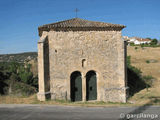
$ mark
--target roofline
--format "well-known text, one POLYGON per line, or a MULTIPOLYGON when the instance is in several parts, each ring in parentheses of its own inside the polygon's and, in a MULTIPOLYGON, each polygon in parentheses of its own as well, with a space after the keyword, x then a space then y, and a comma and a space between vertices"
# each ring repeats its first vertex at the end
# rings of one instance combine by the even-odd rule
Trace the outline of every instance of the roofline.
POLYGON ((74 18, 66 20, 65 20, 49 24, 46 24, 38 27, 39 35, 40 36, 41 36, 43 31, 51 31, 49 30, 56 31, 88 31, 86 30, 91 31, 108 31, 106 30, 112 31, 110 30, 115 31, 119 31, 126 27, 125 25, 116 24, 101 22, 94 21, 90 21, 78 18, 74 18), (85 26, 81 25, 83 26, 69 26, 71 25, 62 26, 64 25, 60 23, 67 22, 75 19, 77 20, 79 19, 83 21, 83 20, 87 22, 87 21, 90 22, 94 22, 100 24, 98 23, 107 24, 109 25, 107 26, 108 25, 104 26, 106 25, 102 26, 104 25, 100 26, 102 25, 98 26, 100 25, 95 26, 97 25, 93 26, 91 25, 85 26))
MULTIPOLYGON (((71 18, 73 19, 69 19, 57 22, 46 24, 40 26, 37 28, 46 27, 48 25, 56 24, 66 22, 71 20, 78 19, 84 20, 90 22, 104 23, 106 24, 106 23, 106 22, 95 21, 91 21, 79 18, 71 18)), ((115 25, 120 26, 125 28, 127 26, 120 24, 118 24, 108 23, 107 24, 115 25)))
POLYGON ((126 27, 121 28, 123 27, 114 27, 116 28, 110 27, 71 27, 65 28, 67 27, 60 27, 62 28, 58 27, 56 28, 50 28, 52 29, 46 28, 38 28, 39 34, 39 36, 41 36, 43 31, 48 31, 46 32, 53 31, 62 31, 66 32, 71 31, 120 31, 124 28, 126 27))

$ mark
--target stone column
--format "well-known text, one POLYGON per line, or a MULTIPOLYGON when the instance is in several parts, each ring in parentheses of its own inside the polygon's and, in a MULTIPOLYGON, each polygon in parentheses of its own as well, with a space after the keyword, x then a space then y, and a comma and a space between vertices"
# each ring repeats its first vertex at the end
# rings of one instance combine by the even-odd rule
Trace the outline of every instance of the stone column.
POLYGON ((121 36, 121 32, 119 32, 118 35, 119 36, 117 40, 119 41, 117 41, 118 59, 118 70, 119 84, 119 96, 120 94, 119 99, 120 101, 125 103, 126 101, 126 71, 125 56, 125 46, 124 41, 121 36))
POLYGON ((38 76, 39 90, 38 95, 37 93, 38 100, 43 101, 45 101, 46 97, 45 99, 45 88, 44 73, 44 48, 43 50, 44 46, 43 42, 38 42, 38 76))
POLYGON ((48 79, 45 74, 46 73, 45 70, 45 49, 44 51, 45 47, 45 42, 47 38, 47 36, 44 37, 43 35, 38 43, 38 79, 39 87, 39 91, 37 95, 38 100, 43 101, 47 100, 46 99, 46 96, 51 93, 49 91, 45 91, 47 90, 46 87, 47 81, 48 79))
POLYGON ((86 100, 86 78, 83 74, 82 76, 82 101, 85 102, 86 100))

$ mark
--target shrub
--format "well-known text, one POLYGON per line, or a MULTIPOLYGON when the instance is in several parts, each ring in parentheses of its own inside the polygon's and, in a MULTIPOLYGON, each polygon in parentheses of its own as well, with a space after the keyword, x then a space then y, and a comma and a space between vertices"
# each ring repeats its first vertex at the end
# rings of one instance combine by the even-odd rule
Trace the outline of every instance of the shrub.
POLYGON ((145 60, 147 61, 145 62, 149 64, 151 62, 149 60, 145 60))
POLYGON ((19 93, 20 94, 21 92, 26 95, 28 95, 32 93, 36 93, 32 91, 38 90, 38 76, 36 76, 34 77, 32 72, 30 71, 31 67, 31 65, 30 64, 26 64, 14 62, 2 62, 4 63, 0 63, 0 94, 17 93, 19 93), (28 89, 30 88, 31 90, 28 89))
POLYGON ((148 76, 143 76, 143 80, 146 82, 148 86, 152 86, 154 78, 150 75, 146 75, 148 76))
POLYGON ((130 46, 135 46, 135 44, 134 43, 130 43, 130 46))
POLYGON ((20 79, 20 83, 21 82, 28 84, 37 88, 38 88, 38 76, 34 77, 32 72, 30 71, 31 67, 31 64, 25 64, 27 65, 20 66, 18 69, 18 75, 20 79))
POLYGON ((37 92, 36 88, 31 86, 30 85, 18 82, 14 82, 16 83, 12 86, 12 94, 23 96, 28 96, 33 94, 37 92))
POLYGON ((152 39, 151 43, 149 44, 153 45, 157 45, 158 41, 157 39, 152 39))
POLYGON ((135 47, 135 50, 139 49, 137 48, 139 47, 135 47))

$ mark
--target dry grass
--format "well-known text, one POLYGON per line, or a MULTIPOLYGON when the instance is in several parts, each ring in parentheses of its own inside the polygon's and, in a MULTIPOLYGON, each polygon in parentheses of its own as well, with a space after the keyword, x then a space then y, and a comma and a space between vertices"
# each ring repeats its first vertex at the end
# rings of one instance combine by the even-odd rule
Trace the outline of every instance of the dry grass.
POLYGON ((31 104, 36 101, 39 101, 36 99, 36 95, 35 95, 28 97, 24 97, 10 96, 0 96, 0 104, 31 104))
POLYGON ((134 49, 136 48, 134 47, 129 46, 127 52, 128 56, 131 56, 131 64, 136 67, 140 69, 143 73, 143 75, 149 75, 153 76, 156 80, 155 82, 154 80, 154 85, 148 91, 145 89, 141 91, 140 92, 135 94, 134 96, 129 99, 129 101, 134 102, 132 103, 139 105, 148 104, 160 105, 160 95, 159 90, 160 92, 160 47, 152 48, 154 47, 148 47, 144 48, 138 47, 138 49, 134 49), (146 61, 152 61, 148 63, 146 61))
POLYGON ((133 47, 129 46, 128 49, 127 53, 129 57, 130 55, 131 57, 131 64, 136 67, 141 69, 144 75, 151 75, 157 79, 158 80, 160 80, 160 47, 152 48, 154 47, 148 47, 141 49, 143 48, 139 47, 138 48, 136 51, 135 47, 133 47), (148 63, 145 61, 149 60, 154 61, 149 63, 148 63))
POLYGON ((81 106, 94 107, 98 107, 103 106, 103 107, 107 106, 105 107, 114 106, 128 106, 133 104, 127 103, 128 104, 122 103, 117 103, 107 102, 109 103, 101 101, 97 102, 73 102, 62 100, 55 100, 57 101, 49 100, 43 102, 39 101, 38 102, 36 95, 32 95, 34 96, 27 97, 23 97, 9 96, 0 96, 0 104, 40 104, 55 105, 61 105, 76 106, 81 106))

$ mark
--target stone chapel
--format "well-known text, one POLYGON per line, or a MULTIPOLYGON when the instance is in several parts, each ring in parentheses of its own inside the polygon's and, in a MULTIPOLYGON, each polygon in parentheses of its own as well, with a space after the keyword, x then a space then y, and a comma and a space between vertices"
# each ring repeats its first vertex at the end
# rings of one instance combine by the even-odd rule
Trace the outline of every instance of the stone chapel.
POLYGON ((126 102, 127 95, 126 90, 127 86, 126 73, 126 48, 124 40, 122 39, 121 30, 126 27, 123 25, 115 24, 100 22, 90 21, 78 18, 75 18, 67 20, 58 22, 44 25, 38 28, 40 39, 38 42, 38 67, 39 87, 39 91, 37 96, 40 101, 45 101, 49 97, 54 100, 57 99, 75 101, 99 101, 126 102))

